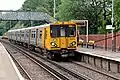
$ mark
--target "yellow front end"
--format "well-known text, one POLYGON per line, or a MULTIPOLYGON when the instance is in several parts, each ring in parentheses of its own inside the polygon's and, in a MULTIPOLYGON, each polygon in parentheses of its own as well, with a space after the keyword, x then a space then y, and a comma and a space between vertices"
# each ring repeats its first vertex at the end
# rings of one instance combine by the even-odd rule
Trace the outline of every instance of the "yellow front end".
POLYGON ((77 47, 77 41, 76 37, 61 37, 59 38, 51 38, 51 43, 50 44, 51 46, 51 50, 59 50, 64 49, 71 50, 75 50, 77 47))
POLYGON ((51 50, 51 52, 58 53, 60 53, 62 55, 63 54, 67 54, 75 52, 73 51, 77 49, 77 34, 76 33, 77 29, 75 24, 61 24, 59 25, 52 25, 50 29, 50 37, 49 41, 50 39, 49 46, 50 44, 49 50, 51 50))

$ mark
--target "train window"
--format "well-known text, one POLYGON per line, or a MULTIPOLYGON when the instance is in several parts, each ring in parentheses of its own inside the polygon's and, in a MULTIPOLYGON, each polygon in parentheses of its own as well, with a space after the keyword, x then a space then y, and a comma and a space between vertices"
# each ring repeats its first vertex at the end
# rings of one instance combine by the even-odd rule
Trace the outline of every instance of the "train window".
POLYGON ((39 37, 41 40, 42 36, 42 31, 40 31, 39 37))
POLYGON ((74 37, 76 34, 76 27, 67 25, 58 25, 54 26, 51 26, 51 32, 50 30, 51 36, 51 37, 55 38, 56 37, 74 37))
POLYGON ((34 34, 32 34, 32 38, 34 38, 34 34))
POLYGON ((59 37, 60 36, 60 32, 59 27, 55 26, 51 26, 51 37, 56 38, 54 37, 59 37))
POLYGON ((39 38, 41 39, 42 38, 42 34, 40 34, 39 38))
POLYGON ((32 39, 33 37, 33 33, 31 37, 32 39))
POLYGON ((33 38, 35 38, 35 33, 34 36, 33 38))
POLYGON ((22 37, 24 37, 24 33, 23 32, 22 37))
POLYGON ((60 33, 61 37, 64 37, 65 35, 65 27, 60 27, 60 33))
POLYGON ((18 36, 20 36, 20 32, 19 31, 18 36))
POLYGON ((70 37, 74 37, 76 34, 76 27, 68 27, 67 32, 67 36, 70 37))
POLYGON ((34 34, 32 34, 32 38, 34 38, 34 34))
POLYGON ((26 37, 29 37, 28 33, 26 33, 26 37))

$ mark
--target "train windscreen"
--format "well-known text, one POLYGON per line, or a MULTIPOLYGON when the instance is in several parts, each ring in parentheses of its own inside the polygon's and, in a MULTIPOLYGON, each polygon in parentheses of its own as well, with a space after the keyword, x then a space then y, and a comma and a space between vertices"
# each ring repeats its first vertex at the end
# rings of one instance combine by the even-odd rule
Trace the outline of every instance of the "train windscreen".
POLYGON ((75 37, 76 35, 76 26, 72 25, 53 25, 49 28, 51 29, 50 33, 51 31, 51 37, 55 38, 58 37, 75 37))

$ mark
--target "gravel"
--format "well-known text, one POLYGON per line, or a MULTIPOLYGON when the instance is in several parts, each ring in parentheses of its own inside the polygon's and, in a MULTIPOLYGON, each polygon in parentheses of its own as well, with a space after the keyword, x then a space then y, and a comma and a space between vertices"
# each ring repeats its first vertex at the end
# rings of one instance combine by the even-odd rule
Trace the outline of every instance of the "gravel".
POLYGON ((24 68, 33 80, 56 80, 56 78, 54 77, 46 71, 40 67, 36 64, 31 61, 31 60, 27 58, 18 51, 11 47, 11 46, 4 44, 4 46, 12 52, 13 52, 13 55, 16 59, 16 61, 17 59, 24 68))
MULTIPOLYGON (((73 72, 77 73, 77 74, 83 74, 83 75, 87 76, 92 79, 91 80, 115 80, 109 77, 93 71, 83 67, 81 67, 70 62, 56 62, 58 64, 66 68, 67 69, 71 70, 73 72)), ((66 73, 57 68, 57 67, 51 64, 52 64, 39 58, 39 57, 36 57, 37 58, 41 61, 42 61, 58 71, 61 73, 63 73, 65 75, 67 75, 70 78, 70 80, 77 80, 72 77, 71 75, 69 75, 68 73, 66 73)), ((34 55, 31 55, 35 57, 34 55)), ((54 61, 55 62, 55 61, 54 61)))
MULTIPOLYGON (((49 74, 42 69, 34 63, 28 59, 24 56, 23 56, 18 52, 16 52, 18 53, 14 52, 15 54, 14 55, 19 61, 22 65, 27 71, 27 72, 31 74, 30 75, 33 79, 34 80, 53 80, 56 78, 54 78, 49 74)), ((96 72, 89 69, 85 68, 81 66, 76 65, 70 62, 55 62, 58 64, 66 68, 67 69, 71 70, 71 71, 76 73, 79 74, 83 74, 89 77, 93 80, 115 80, 111 78, 102 74, 96 72)), ((50 66, 59 72, 65 75, 71 79, 69 80, 78 80, 67 73, 57 68, 57 67, 50 63, 38 57, 36 57, 36 58, 48 65, 50 66)), ((115 75, 119 76, 118 74, 115 75)), ((35 58, 35 56, 31 54, 33 56, 34 56, 35 58)))
POLYGON ((93 80, 115 80, 107 76, 101 74, 88 69, 81 66, 76 65, 70 62, 65 62, 67 63, 63 62, 61 62, 58 64, 72 71, 77 73, 78 74, 82 73, 83 74, 89 77, 93 80))
MULTIPOLYGON (((58 71, 58 72, 63 74, 71 80, 80 80, 72 76, 66 72, 62 70, 50 63, 44 60, 39 57, 34 56, 36 55, 29 54, 32 56, 36 57, 38 60, 43 62, 54 69, 54 70, 58 71)), ((54 60, 54 62, 55 62, 55 61, 54 60)))

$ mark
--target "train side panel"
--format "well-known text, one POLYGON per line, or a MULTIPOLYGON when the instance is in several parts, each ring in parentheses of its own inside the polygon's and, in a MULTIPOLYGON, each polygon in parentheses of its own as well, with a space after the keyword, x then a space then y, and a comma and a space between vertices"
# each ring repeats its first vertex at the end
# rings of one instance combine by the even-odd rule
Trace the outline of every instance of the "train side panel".
POLYGON ((43 28, 39 28, 38 30, 37 37, 37 43, 38 47, 43 48, 42 43, 42 37, 43 33, 42 35, 43 31, 43 28))
POLYGON ((44 27, 44 31, 43 35, 44 33, 43 38, 43 45, 45 49, 50 50, 50 44, 51 40, 50 33, 50 27, 49 26, 45 28, 44 27))
POLYGON ((24 43, 25 39, 24 41, 25 37, 25 34, 24 30, 21 30, 21 42, 24 43))
POLYGON ((36 43, 36 29, 31 29, 30 34, 30 45, 34 45, 35 47, 36 43))
POLYGON ((20 42, 20 31, 17 31, 17 41, 20 42))

